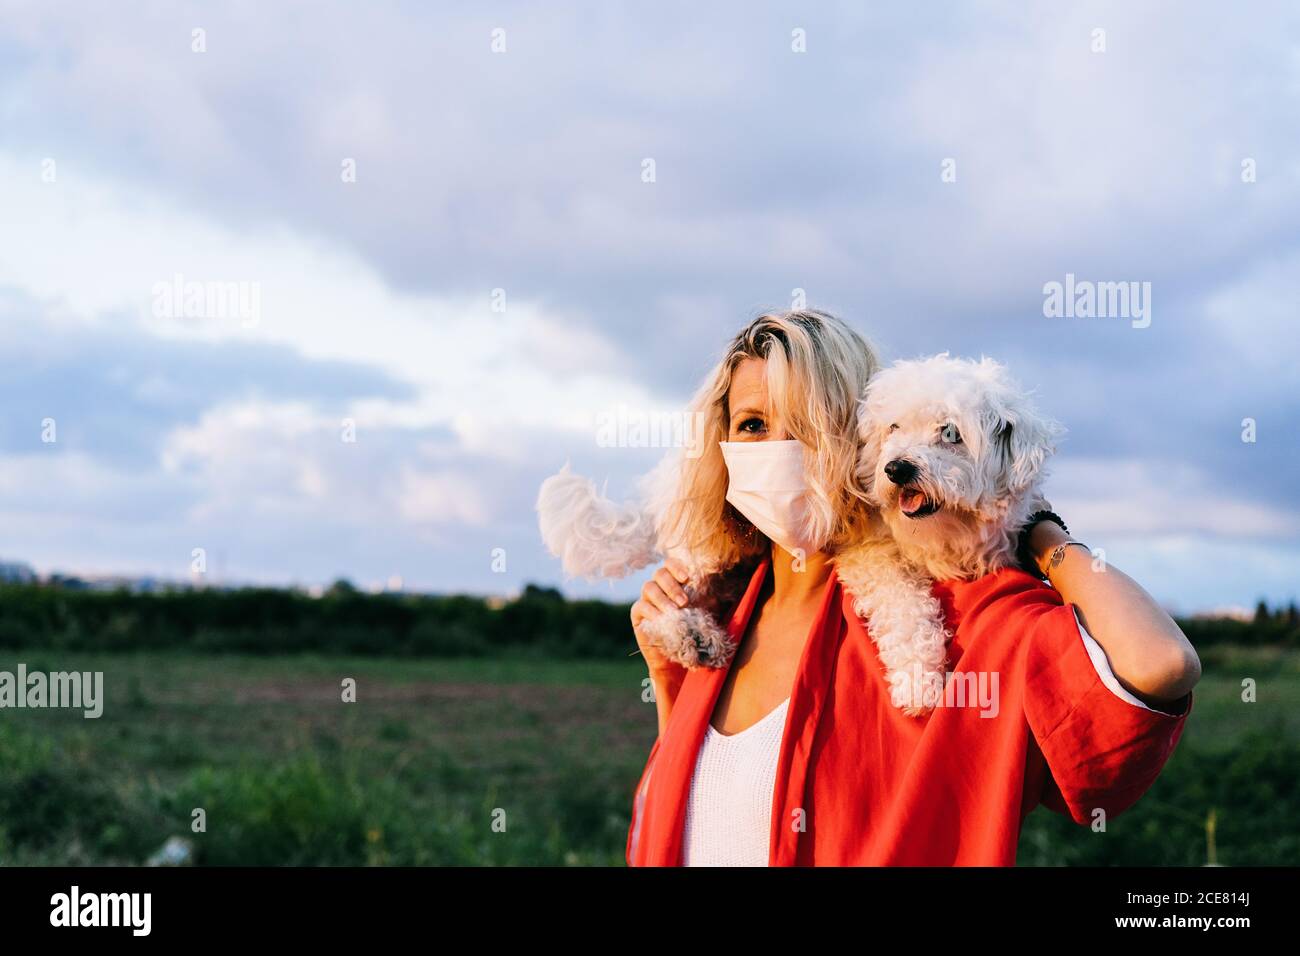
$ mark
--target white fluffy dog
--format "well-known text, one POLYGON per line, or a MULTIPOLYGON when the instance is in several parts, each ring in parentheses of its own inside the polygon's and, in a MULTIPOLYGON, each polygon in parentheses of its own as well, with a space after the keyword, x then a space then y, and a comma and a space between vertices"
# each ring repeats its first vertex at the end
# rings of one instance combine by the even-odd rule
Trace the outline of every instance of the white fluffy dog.
POLYGON ((1016 563, 1017 536, 1040 499, 1039 488, 1046 475, 1045 465, 1064 429, 1035 409, 1027 394, 1010 379, 1004 367, 991 359, 965 360, 942 354, 930 358, 899 362, 875 375, 868 386, 861 411, 859 473, 906 560, 936 579, 971 579, 1016 563))

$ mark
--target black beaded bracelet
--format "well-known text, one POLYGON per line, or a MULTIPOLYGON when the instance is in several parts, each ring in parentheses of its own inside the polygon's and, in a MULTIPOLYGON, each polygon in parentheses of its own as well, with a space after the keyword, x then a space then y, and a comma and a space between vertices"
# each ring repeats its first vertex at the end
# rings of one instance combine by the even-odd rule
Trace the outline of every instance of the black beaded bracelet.
POLYGON ((1067 534, 1071 533, 1062 518, 1054 512, 1047 510, 1040 510, 1030 515, 1019 534, 1016 555, 1019 563, 1023 569, 1037 577, 1042 577, 1042 573, 1030 553, 1029 544, 1031 532, 1036 523, 1046 520, 1057 524, 1067 534))

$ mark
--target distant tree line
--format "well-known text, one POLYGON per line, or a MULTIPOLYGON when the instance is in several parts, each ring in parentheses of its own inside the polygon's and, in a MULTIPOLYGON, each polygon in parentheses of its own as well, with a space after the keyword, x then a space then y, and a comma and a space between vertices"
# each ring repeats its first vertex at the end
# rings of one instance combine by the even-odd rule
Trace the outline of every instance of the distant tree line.
POLYGON ((1253 618, 1246 620, 1235 618, 1179 618, 1178 622, 1191 642, 1197 647, 1226 643, 1249 645, 1272 645, 1288 647, 1300 647, 1300 611, 1294 601, 1283 607, 1270 608, 1263 600, 1257 604, 1253 618))
MULTIPOLYGON (((365 593, 340 580, 319 598, 294 590, 264 588, 175 590, 147 593, 84 590, 45 585, 13 584, 0 586, 0 648, 110 651, 184 648, 200 651, 274 654, 304 652, 418 657, 482 656, 526 652, 551 657, 610 657, 635 651, 629 620, 629 605, 593 600, 566 600, 558 590, 528 585, 518 597, 504 602, 480 597, 365 593)), ((1253 620, 1192 618, 1178 621, 1196 646, 1219 644, 1300 646, 1300 619, 1295 604, 1273 610, 1261 603, 1253 620)))
POLYGON ((320 597, 289 589, 183 589, 146 593, 22 585, 0 586, 0 647, 109 651, 180 648, 202 651, 276 654, 306 652, 394 656, 483 656, 531 650, 547 656, 602 657, 635 651, 628 606, 593 600, 569 601, 558 590, 530 585, 515 599, 502 602, 479 597, 366 593, 341 580, 320 597))

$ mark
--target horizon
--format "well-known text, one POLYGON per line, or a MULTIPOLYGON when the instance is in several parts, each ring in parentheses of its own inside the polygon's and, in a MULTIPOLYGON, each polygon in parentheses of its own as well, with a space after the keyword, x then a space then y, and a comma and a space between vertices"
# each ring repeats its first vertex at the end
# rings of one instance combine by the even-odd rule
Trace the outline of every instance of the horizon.
MULTIPOLYGON (((298 581, 264 582, 219 579, 211 577, 169 578, 149 573, 137 574, 118 572, 72 571, 65 569, 39 569, 25 562, 9 558, 0 558, 0 568, 23 567, 30 568, 37 578, 34 582, 14 581, 0 578, 0 584, 35 584, 42 587, 58 581, 76 580, 91 584, 114 582, 152 582, 164 590, 197 590, 209 588, 222 590, 265 589, 300 592, 312 597, 320 597, 332 587, 342 583, 368 595, 394 594, 421 597, 466 597, 486 601, 519 599, 529 587, 558 591, 567 601, 594 599, 613 604, 629 603, 636 599, 635 591, 621 596, 592 594, 574 595, 555 585, 534 581, 524 581, 517 588, 497 592, 419 589, 406 587, 405 582, 381 581, 356 581, 346 577, 339 577, 327 582, 304 582, 298 581)), ((1250 604, 1231 604, 1197 608, 1179 608, 1162 603, 1166 611, 1174 616, 1192 619, 1224 619, 1247 620, 1254 618, 1261 602, 1272 613, 1281 613, 1298 606, 1295 599, 1273 602, 1260 598, 1250 604)))

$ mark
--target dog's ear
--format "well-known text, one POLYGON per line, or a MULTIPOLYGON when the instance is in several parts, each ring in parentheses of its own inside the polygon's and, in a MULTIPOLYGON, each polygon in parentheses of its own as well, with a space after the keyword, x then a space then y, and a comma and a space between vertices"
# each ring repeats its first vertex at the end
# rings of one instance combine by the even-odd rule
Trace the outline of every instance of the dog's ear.
POLYGON ((991 457, 996 464, 999 478, 1010 494, 1019 495, 1029 490, 1043 477, 1046 461, 1055 452, 1057 442, 1064 433, 1063 427, 1038 411, 1028 394, 1010 378, 1005 367, 992 359, 982 358, 977 366, 986 383, 987 404, 983 412, 985 431, 993 440, 997 452, 991 457))
POLYGON ((1058 423, 1037 413, 1027 401, 1015 401, 1012 407, 1005 407, 999 416, 997 441, 1003 466, 1003 473, 1008 491, 1016 495, 1025 493, 1043 477, 1046 460, 1056 451, 1056 444, 1064 430, 1058 423))

